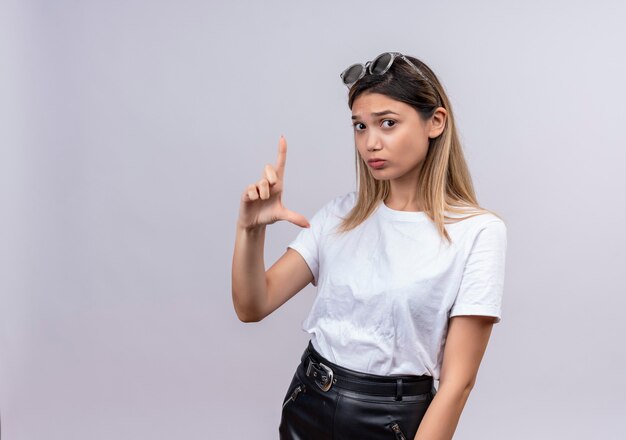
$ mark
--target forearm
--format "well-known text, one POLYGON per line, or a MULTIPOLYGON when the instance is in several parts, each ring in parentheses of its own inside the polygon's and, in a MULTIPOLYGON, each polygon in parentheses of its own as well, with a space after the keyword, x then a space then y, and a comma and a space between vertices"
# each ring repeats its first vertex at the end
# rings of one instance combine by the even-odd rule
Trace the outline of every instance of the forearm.
POLYGON ((265 225, 250 230, 237 225, 234 251, 232 265, 232 295, 234 307, 239 319, 245 322, 257 321, 261 319, 261 313, 267 297, 264 256, 265 225))
POLYGON ((424 417, 421 422, 414 440, 451 440, 455 431, 463 409, 469 396, 471 389, 455 386, 440 386, 424 417))

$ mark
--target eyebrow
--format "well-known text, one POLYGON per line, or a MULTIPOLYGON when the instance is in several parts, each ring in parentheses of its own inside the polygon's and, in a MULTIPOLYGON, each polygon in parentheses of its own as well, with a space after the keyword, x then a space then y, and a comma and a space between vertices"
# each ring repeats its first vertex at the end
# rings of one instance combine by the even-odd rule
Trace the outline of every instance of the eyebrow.
MULTIPOLYGON (((374 112, 370 114, 373 116, 381 116, 387 114, 394 114, 399 116, 399 114, 394 112, 390 110, 386 110, 379 112, 374 112)), ((352 115, 352 120, 357 119, 360 117, 357 115, 352 115)))

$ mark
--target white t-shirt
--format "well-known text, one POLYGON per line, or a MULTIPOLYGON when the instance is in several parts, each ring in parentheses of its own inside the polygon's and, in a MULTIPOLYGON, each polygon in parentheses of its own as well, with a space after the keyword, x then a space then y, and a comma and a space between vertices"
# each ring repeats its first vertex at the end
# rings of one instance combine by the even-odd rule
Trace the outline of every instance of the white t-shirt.
POLYGON ((429 375, 439 381, 449 317, 460 315, 486 315, 495 317, 500 323, 506 251, 506 227, 503 221, 491 213, 485 213, 445 226, 452 240, 451 246, 441 238, 434 224, 425 213, 393 210, 382 202, 368 219, 351 231, 341 234, 333 230, 356 203, 357 195, 354 191, 334 198, 317 211, 310 220, 311 227, 302 229, 288 246, 300 253, 310 268, 318 291, 308 317, 302 322, 302 329, 310 334, 313 346, 330 361, 350 369, 378 375, 404 374, 429 375))

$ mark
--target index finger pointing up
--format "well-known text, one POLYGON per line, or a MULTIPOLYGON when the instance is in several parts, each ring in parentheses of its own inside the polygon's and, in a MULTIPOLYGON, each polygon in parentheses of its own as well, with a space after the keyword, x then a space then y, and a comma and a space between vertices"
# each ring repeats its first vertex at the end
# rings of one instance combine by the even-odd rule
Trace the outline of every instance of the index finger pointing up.
POLYGON ((286 159, 286 155, 287 149, 286 141, 283 135, 281 135, 279 142, 277 162, 276 163, 276 171, 279 179, 282 180, 284 175, 284 171, 286 159))

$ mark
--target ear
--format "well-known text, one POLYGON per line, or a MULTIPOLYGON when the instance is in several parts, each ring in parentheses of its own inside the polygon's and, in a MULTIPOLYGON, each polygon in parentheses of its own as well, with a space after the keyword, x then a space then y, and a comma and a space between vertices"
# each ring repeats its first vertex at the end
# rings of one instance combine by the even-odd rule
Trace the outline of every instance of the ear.
POLYGON ((434 113, 431 117, 429 121, 429 129, 428 134, 429 138, 435 138, 439 136, 445 128, 446 123, 447 119, 447 111, 442 107, 438 107, 434 113))

